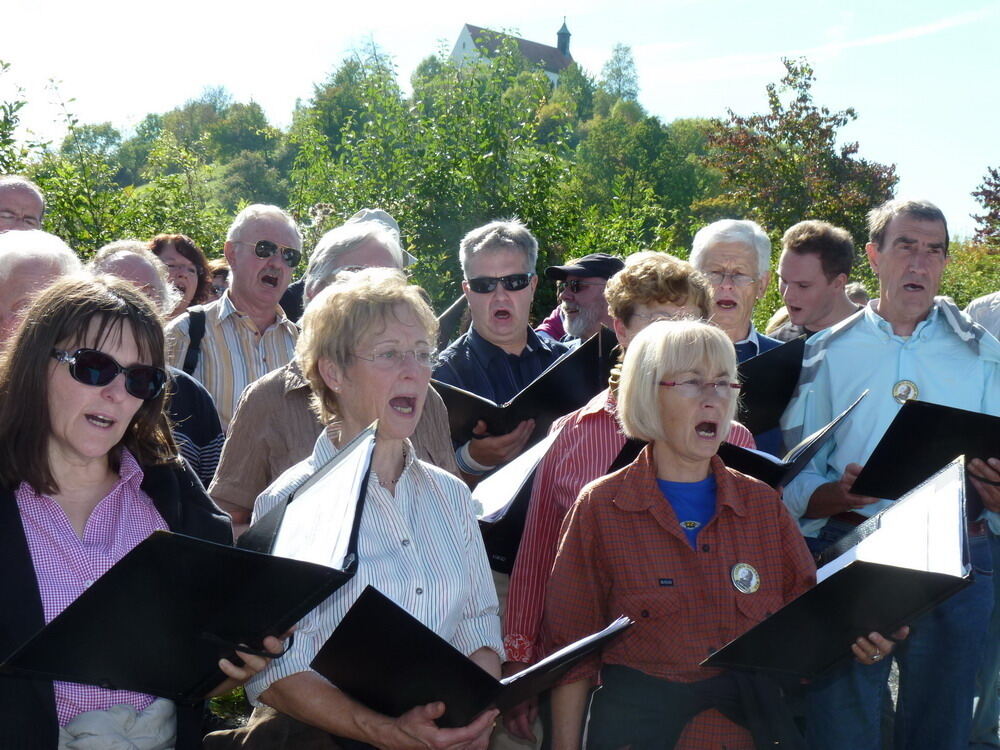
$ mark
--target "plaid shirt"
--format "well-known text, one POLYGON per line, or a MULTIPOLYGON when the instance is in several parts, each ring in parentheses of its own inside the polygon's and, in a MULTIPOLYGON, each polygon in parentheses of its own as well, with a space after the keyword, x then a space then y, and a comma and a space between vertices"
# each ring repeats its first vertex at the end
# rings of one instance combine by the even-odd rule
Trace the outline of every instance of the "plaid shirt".
MULTIPOLYGON (((604 390, 583 407, 559 419, 549 431, 562 430, 540 464, 534 484, 523 536, 511 578, 508 602, 504 612, 504 646, 509 661, 531 664, 538 661, 538 631, 542 616, 546 586, 555 556, 563 520, 585 485, 605 474, 627 441, 618 424, 615 399, 609 390, 604 390)), ((755 448, 754 438, 744 426, 734 422, 726 439, 739 447, 755 448)))
MULTIPOLYGON (((16 498, 30 555, 37 579, 46 624, 82 594, 84 590, 155 530, 167 529, 166 523, 140 486, 143 479, 142 469, 128 451, 122 450, 120 478, 105 498, 95 507, 86 523, 82 539, 77 535, 61 506, 53 499, 39 493, 24 482, 17 489, 16 498)), ((53 685, 59 725, 63 726, 79 713, 94 710, 104 710, 118 704, 128 704, 139 710, 145 709, 155 700, 154 696, 123 690, 108 690, 95 686, 55 681, 53 685)))
MULTIPOLYGON (((637 623, 601 653, 576 666, 562 681, 596 680, 601 663, 625 665, 654 676, 680 682, 700 680, 718 674, 718 670, 701 668, 700 661, 815 584, 815 567, 797 527, 772 488, 725 467, 716 456, 710 464, 718 486, 716 514, 699 533, 697 550, 692 549, 671 507, 657 488, 652 451, 648 446, 631 466, 586 486, 563 524, 563 534, 546 594, 541 639, 547 653, 601 628, 623 612, 637 623), (759 590, 743 594, 733 583, 733 568, 738 562, 751 565, 759 576, 759 590)), ((678 748, 748 747, 749 734, 712 709, 697 716, 687 727, 678 748)))

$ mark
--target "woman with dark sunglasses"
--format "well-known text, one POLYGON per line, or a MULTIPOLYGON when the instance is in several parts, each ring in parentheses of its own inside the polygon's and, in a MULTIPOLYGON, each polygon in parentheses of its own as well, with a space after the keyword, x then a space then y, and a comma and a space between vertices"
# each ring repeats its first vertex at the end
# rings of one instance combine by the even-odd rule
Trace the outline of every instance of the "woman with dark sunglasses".
MULTIPOLYGON (((229 520, 207 497, 199 481, 179 458, 164 412, 164 335, 159 316, 146 296, 124 281, 108 277, 61 279, 40 294, 29 309, 0 365, 0 564, 5 573, 0 588, 0 653, 9 654, 62 611, 92 583, 154 530, 167 529, 221 543, 231 543, 229 520)), ((200 748, 202 706, 184 706, 148 695, 78 684, 9 677, 0 680, 0 700, 5 718, 0 724, 0 747, 63 747, 79 736, 108 741, 104 746, 200 748)), ((219 667, 231 678, 217 688, 224 691, 263 668, 267 660, 241 652, 243 669, 223 659, 219 667)), ((281 644, 269 638, 268 648, 277 653, 281 644)))

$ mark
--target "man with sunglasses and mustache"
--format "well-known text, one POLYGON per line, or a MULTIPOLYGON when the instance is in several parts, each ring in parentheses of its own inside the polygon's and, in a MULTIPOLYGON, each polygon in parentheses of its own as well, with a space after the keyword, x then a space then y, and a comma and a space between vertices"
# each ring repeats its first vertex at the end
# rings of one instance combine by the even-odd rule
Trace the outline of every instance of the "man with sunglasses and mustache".
MULTIPOLYGON (((537 240, 522 222, 513 220, 495 221, 470 231, 462 240, 459 255, 464 277, 462 287, 469 306, 472 322, 470 329, 443 352, 433 376, 436 380, 461 388, 498 403, 504 403, 518 393, 568 350, 566 345, 538 336, 529 326, 529 316, 537 279, 535 272, 538 248, 537 240)), ((526 420, 507 435, 486 436, 486 425, 481 421, 473 432, 483 436, 458 447, 456 457, 460 469, 469 476, 481 475, 517 456, 523 449, 534 427, 534 420, 526 420)))
MULTIPOLYGON (((230 267, 230 286, 218 300, 204 306, 204 335, 198 347, 192 375, 203 383, 215 400, 223 427, 227 430, 241 394, 247 385, 271 371, 283 366, 292 359, 298 332, 296 325, 286 317, 278 303, 291 281, 292 273, 301 258, 302 239, 294 220, 277 206, 255 204, 247 207, 237 215, 227 233, 224 253, 230 267)), ((171 321, 167 329, 170 364, 182 368, 191 344, 192 311, 198 314, 198 308, 189 308, 188 312, 171 321)))

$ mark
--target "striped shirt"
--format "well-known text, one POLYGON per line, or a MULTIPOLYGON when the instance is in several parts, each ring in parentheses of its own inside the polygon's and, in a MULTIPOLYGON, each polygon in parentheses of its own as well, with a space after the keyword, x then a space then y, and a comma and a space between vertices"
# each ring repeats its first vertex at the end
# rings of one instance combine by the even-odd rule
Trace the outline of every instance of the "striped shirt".
MULTIPOLYGON (((37 581, 46 625, 75 600, 97 579, 155 530, 167 529, 167 525, 149 497, 140 487, 143 477, 142 470, 132 455, 123 449, 121 459, 120 478, 105 498, 98 503, 87 520, 82 538, 78 537, 62 507, 54 500, 22 482, 16 492, 16 499, 37 581)), ((124 703, 142 711, 155 700, 154 696, 123 690, 107 690, 96 686, 53 681, 58 724, 62 727, 81 712, 105 709, 124 703)))
MULTIPOLYGON (((392 496, 374 478, 369 482, 358 540, 358 566, 355 576, 299 622, 292 648, 246 684, 248 696, 255 702, 270 685, 280 679, 310 669, 309 664, 366 586, 371 584, 467 656, 485 646, 502 655, 497 598, 467 486, 451 474, 414 458, 412 445, 407 440, 405 465, 392 496)), ((256 501, 253 517, 255 521, 301 485, 337 453, 325 430, 318 438, 312 455, 284 473, 256 501)))
MULTIPOLYGON (((605 474, 627 441, 618 424, 614 396, 606 389, 580 409, 559 419, 549 431, 562 430, 540 464, 534 483, 524 532, 511 578, 508 603, 504 611, 504 645, 509 660, 529 664, 539 660, 536 651, 546 586, 555 556, 563 519, 585 485, 605 474)), ((744 426, 734 422, 726 439, 739 447, 755 448, 753 438, 744 426)))
MULTIPOLYGON (((246 386, 271 371, 283 366, 292 359, 298 334, 298 327, 288 319, 280 307, 275 307, 276 321, 261 334, 250 318, 237 311, 227 290, 220 299, 205 306, 205 333, 200 346, 200 355, 193 376, 203 384, 214 399, 223 429, 227 430, 242 392, 246 386)), ((189 314, 185 313, 169 323, 167 330, 169 364, 181 369, 190 343, 189 331, 190 321, 189 314)))

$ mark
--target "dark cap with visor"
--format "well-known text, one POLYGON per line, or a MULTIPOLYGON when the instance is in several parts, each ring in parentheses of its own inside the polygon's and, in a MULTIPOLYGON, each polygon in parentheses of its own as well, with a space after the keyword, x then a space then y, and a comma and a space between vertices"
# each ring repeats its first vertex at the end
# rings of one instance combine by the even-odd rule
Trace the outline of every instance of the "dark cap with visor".
POLYGON ((568 276, 591 277, 597 277, 608 279, 624 267, 624 261, 617 257, 603 253, 594 253, 585 256, 571 264, 559 266, 550 266, 545 269, 545 275, 548 279, 557 280, 565 280, 568 276))

